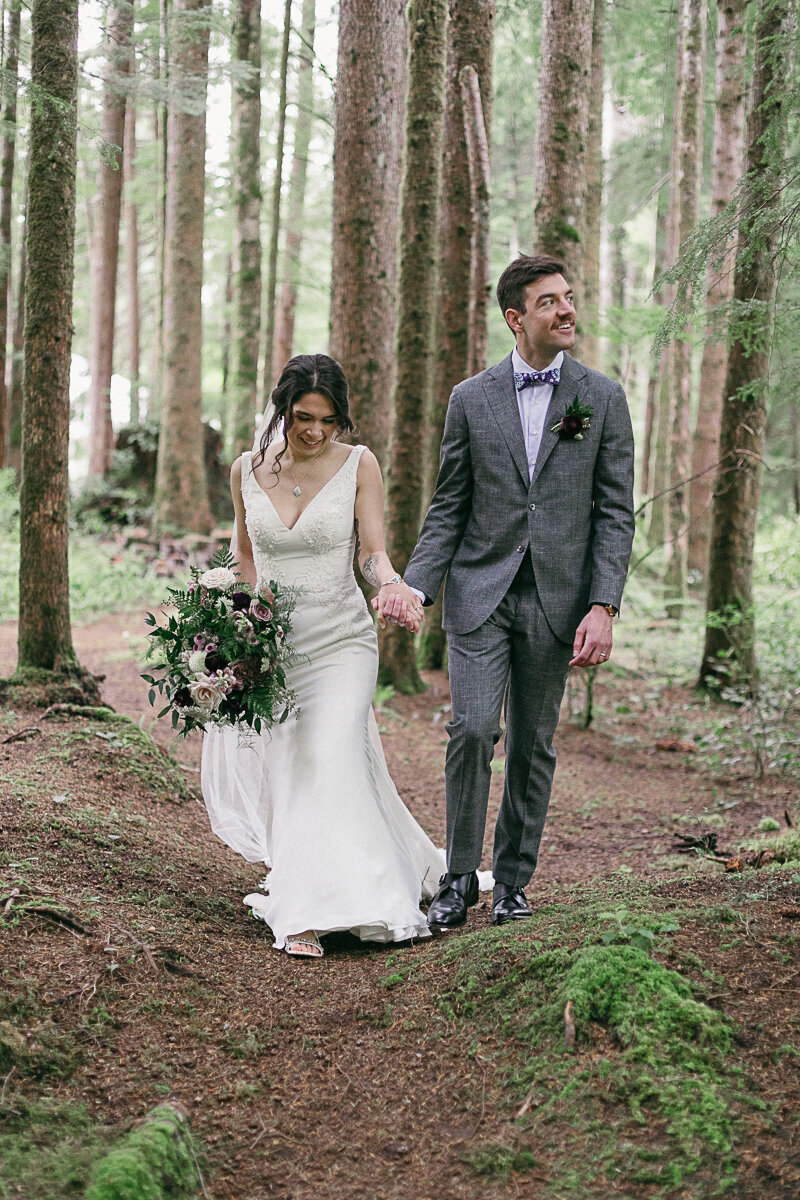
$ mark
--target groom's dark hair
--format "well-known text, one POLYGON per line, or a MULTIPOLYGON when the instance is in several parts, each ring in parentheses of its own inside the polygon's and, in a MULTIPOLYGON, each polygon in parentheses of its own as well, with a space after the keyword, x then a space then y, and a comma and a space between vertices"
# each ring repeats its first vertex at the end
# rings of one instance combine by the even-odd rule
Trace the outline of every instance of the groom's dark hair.
POLYGON ((565 274, 565 265, 561 260, 549 255, 540 254, 531 256, 521 255, 505 269, 499 279, 497 287, 497 298, 503 316, 508 309, 525 312, 525 289, 527 285, 542 277, 557 274, 565 274))

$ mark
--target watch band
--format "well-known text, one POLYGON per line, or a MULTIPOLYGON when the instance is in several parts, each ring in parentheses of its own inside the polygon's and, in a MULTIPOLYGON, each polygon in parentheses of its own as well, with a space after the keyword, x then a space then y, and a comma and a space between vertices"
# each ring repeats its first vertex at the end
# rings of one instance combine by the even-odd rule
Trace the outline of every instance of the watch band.
POLYGON ((397 584, 403 582, 402 577, 396 574, 391 578, 387 580, 380 583, 378 588, 381 588, 385 586, 397 584))

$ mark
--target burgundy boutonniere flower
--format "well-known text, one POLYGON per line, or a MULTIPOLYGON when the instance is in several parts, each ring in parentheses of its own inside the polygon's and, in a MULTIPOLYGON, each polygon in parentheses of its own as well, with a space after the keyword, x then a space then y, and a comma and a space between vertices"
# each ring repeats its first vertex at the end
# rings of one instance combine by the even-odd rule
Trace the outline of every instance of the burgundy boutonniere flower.
POLYGON ((560 421, 551 427, 551 432, 557 433, 563 440, 582 440, 584 431, 590 427, 590 420, 593 410, 590 406, 582 405, 577 395, 574 400, 567 408, 564 415, 560 421))

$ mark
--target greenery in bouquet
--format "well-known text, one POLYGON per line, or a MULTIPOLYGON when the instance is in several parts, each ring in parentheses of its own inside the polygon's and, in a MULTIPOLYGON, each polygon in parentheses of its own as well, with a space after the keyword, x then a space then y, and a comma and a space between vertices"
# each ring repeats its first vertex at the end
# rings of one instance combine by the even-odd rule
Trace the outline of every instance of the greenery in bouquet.
POLYGON ((147 663, 153 673, 141 675, 150 685, 149 700, 154 705, 157 691, 168 701, 158 716, 172 713, 172 725, 182 735, 211 726, 248 726, 257 733, 284 720, 296 709, 296 698, 286 684, 285 669, 294 657, 290 642, 293 596, 274 581, 256 592, 238 580, 233 555, 223 550, 214 555, 206 572, 192 568, 192 579, 185 591, 169 588, 171 611, 163 624, 150 612, 144 619, 151 626, 147 663))

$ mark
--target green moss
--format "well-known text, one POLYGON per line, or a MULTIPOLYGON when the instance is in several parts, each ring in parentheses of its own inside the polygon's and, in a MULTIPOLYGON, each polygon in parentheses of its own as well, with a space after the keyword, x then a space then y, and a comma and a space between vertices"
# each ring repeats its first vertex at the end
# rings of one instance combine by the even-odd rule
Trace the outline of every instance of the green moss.
MULTIPOLYGON (((727 1063, 733 1030, 722 1015, 699 1000, 690 982, 639 948, 622 944, 572 946, 564 944, 568 933, 597 923, 592 902, 572 909, 569 927, 553 928, 554 923, 537 914, 539 929, 546 924, 548 936, 535 941, 533 922, 525 929, 506 928, 469 935, 446 947, 445 957, 456 966, 453 985, 441 1000, 450 1017, 471 1020, 484 1027, 493 1027, 506 1043, 528 1046, 523 1062, 508 1072, 518 1095, 534 1090, 536 1105, 520 1126, 563 1120, 576 1131, 575 1153, 566 1153, 554 1193, 560 1195, 570 1171, 580 1192, 611 1170, 615 1176, 673 1187, 711 1162, 722 1189, 732 1178, 733 1101, 740 1098, 741 1083, 727 1063), (633 1139, 641 1126, 650 1132, 649 1152, 656 1156, 644 1170, 635 1145, 622 1149, 627 1132, 633 1139), (576 1032, 576 1054, 564 1052, 565 1010, 569 1001, 576 1032), (612 1135, 608 1112, 614 1112, 612 1135), (598 1038, 605 1052, 597 1055, 598 1038)), ((535 1131, 529 1144, 535 1153, 537 1140, 535 1131)), ((645 925, 650 918, 643 914, 636 918, 645 925)))
POLYGON ((487 1142, 472 1149, 467 1156, 468 1163, 476 1173, 497 1177, 505 1181, 512 1171, 518 1172, 532 1169, 537 1164, 533 1154, 526 1150, 519 1150, 501 1143, 487 1142))
POLYGON ((84 1200, 165 1200, 194 1194, 198 1187, 199 1176, 185 1119, 172 1106, 167 1105, 154 1109, 145 1121, 126 1136, 94 1167, 84 1200))
POLYGON ((27 1103, 8 1088, 0 1128, 0 1196, 24 1196, 26 1200, 62 1200, 82 1194, 91 1172, 93 1162, 106 1151, 113 1136, 113 1130, 93 1120, 82 1105, 27 1103))
POLYGON ((191 792, 185 782, 180 766, 170 754, 160 748, 146 732, 130 719, 111 710, 102 708, 89 711, 93 721, 84 725, 76 724, 56 735, 60 755, 69 765, 75 765, 87 749, 97 752, 104 763, 110 758, 115 771, 119 770, 141 782, 157 798, 170 800, 190 798, 191 792), (102 724, 99 730, 95 725, 96 720, 102 724))

